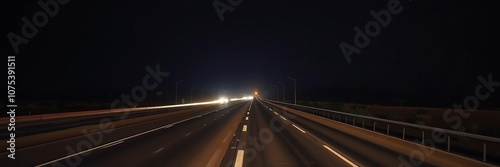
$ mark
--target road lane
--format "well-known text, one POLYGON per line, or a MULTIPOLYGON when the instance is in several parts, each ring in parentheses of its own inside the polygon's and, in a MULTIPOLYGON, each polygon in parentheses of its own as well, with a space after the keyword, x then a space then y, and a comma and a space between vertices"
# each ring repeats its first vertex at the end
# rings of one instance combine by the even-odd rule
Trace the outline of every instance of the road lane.
MULTIPOLYGON (((237 110, 226 109, 201 116, 196 116, 209 111, 202 111, 186 114, 186 113, 143 123, 115 129, 113 133, 105 135, 103 144, 91 151, 82 155, 63 159, 57 162, 66 166, 93 166, 213 166, 217 166, 222 159, 241 162, 242 166, 339 166, 392 166, 400 164, 397 153, 381 146, 366 141, 300 116, 288 114, 279 108, 256 100, 243 103, 237 110), (137 135, 125 140, 118 140, 131 134, 137 135), (160 128, 149 133, 150 129, 160 128)), ((67 156, 66 146, 75 146, 84 137, 78 137, 21 150, 17 153, 24 159, 29 156, 30 161, 17 161, 9 166, 34 166, 53 159, 50 154, 45 154, 48 150, 52 150, 60 157, 67 156)), ((427 163, 422 166, 431 166, 427 163)))
MULTIPOLYGON (((78 151, 78 148, 83 148, 81 151, 89 149, 84 145, 90 141, 88 136, 79 136, 61 140, 55 141, 39 145, 17 150, 16 153, 16 158, 21 159, 13 161, 6 159, 6 154, 0 154, 0 162, 6 162, 6 166, 33 166, 73 154, 78 151), (46 153, 50 150, 50 154, 46 153)), ((131 136, 145 132, 156 128, 165 126, 188 118, 195 117, 192 121, 198 119, 197 115, 207 113, 214 110, 204 110, 202 111, 195 111, 184 113, 183 112, 172 114, 168 116, 145 122, 112 129, 106 132, 96 132, 90 133, 92 138, 100 138, 98 136, 102 137, 99 144, 90 146, 93 148, 131 136)), ((78 157, 80 157, 87 161, 88 154, 82 155, 63 160, 65 164, 78 161, 78 157)), ((100 150, 100 149, 90 151, 90 155, 91 155, 100 150)), ((227 104, 218 106, 220 108, 227 107, 227 104)), ((115 144, 118 146, 127 143, 128 141, 123 142, 125 143, 115 144)), ((127 153, 125 152, 115 152, 114 154, 127 153)), ((147 137, 148 134, 142 135, 147 137)), ((177 125, 182 127, 182 124, 177 125)), ((108 124, 114 125, 108 122, 108 124)), ((107 148, 113 148, 114 146, 107 148)), ((176 125, 171 127, 176 127, 176 125)), ((199 118, 205 117, 203 116, 199 118)))
MULTIPOLYGON (((87 158, 80 166, 204 166, 210 162, 214 156, 217 157, 215 150, 224 150, 228 147, 219 148, 228 134, 228 129, 234 129, 243 115, 245 106, 244 104, 241 108, 233 111, 222 111, 207 115, 195 120, 184 123, 167 129, 161 130, 142 136, 121 144, 94 153, 87 158)), ((217 154, 223 155, 224 151, 217 154)))
MULTIPOLYGON (((392 166, 400 164, 401 162, 398 158, 400 154, 389 149, 358 138, 341 131, 334 129, 316 122, 302 117, 297 115, 292 121, 303 130, 317 137, 343 154, 361 165, 372 166, 392 166)), ((268 105, 271 108, 278 113, 285 113, 282 109, 268 105)), ((423 163, 422 166, 429 166, 431 165, 423 163)))
MULTIPOLYGON (((243 142, 238 149, 244 151, 243 166, 317 166, 352 166, 337 156, 335 156, 330 150, 326 149, 321 141, 299 131, 289 120, 286 115, 278 114, 268 109, 262 104, 258 100, 254 100, 254 105, 248 115, 248 132, 246 138, 242 137, 243 142)), ((246 136, 244 131, 242 136, 246 136)))
MULTIPOLYGON (((252 166, 309 166, 307 162, 300 162, 306 155, 302 155, 298 149, 301 149, 291 145, 290 141, 286 140, 286 136, 285 132, 279 132, 277 133, 273 133, 272 137, 261 137, 265 140, 260 140, 259 146, 255 145, 247 145, 254 148, 258 151, 257 152, 254 159, 250 159, 250 157, 244 157, 249 159, 244 160, 244 166, 248 167, 252 166), (267 142, 268 139, 271 142, 267 142)), ((253 103, 252 110, 249 115, 248 128, 247 138, 258 138, 260 130, 261 135, 262 134, 266 131, 271 129, 270 121, 272 118, 272 116, 268 114, 263 106, 258 103, 253 103)))
MULTIPOLYGON (((39 120, 19 122, 16 128, 16 136, 25 136, 39 134, 41 133, 55 131, 68 128, 87 125, 98 124, 100 120, 104 119, 108 119, 114 121, 124 119, 128 119, 146 116, 165 113, 180 111, 191 110, 196 110, 205 109, 208 107, 214 107, 218 105, 212 104, 211 105, 193 106, 173 108, 158 109, 154 109, 142 111, 126 112, 121 112, 101 114, 92 115, 76 116, 65 118, 57 118, 45 120, 39 120)), ((5 129, 0 129, 0 139, 4 139, 8 137, 9 132, 5 129)))

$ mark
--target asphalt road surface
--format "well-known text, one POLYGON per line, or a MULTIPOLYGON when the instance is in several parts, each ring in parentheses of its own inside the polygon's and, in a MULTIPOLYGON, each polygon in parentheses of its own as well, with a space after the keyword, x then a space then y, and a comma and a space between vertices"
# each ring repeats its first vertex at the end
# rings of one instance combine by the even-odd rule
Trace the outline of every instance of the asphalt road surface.
MULTIPOLYGON (((409 158, 391 150, 321 124, 309 119, 284 111, 279 108, 254 98, 254 100, 224 104, 187 111, 179 111, 175 114, 157 119, 113 129, 109 132, 102 132, 87 136, 80 136, 39 145, 18 150, 16 161, 7 160, 5 153, 1 154, 0 160, 10 166, 87 166, 91 167, 112 166, 194 166, 232 166, 259 167, 263 166, 278 167, 335 166, 342 167, 371 166, 397 166, 401 164, 400 158, 409 158), (94 145, 96 138, 99 142, 94 145)), ((421 166, 432 166, 425 163, 421 166)))
MULTIPOLYGON (((246 103, 242 102, 234 104, 225 104, 221 105, 216 109, 209 107, 202 110, 197 110, 186 112, 181 111, 177 114, 166 117, 128 126, 113 129, 109 127, 106 132, 95 133, 91 135, 75 137, 17 150, 16 155, 16 160, 7 159, 6 153, 2 153, 0 159, 1 165, 12 166, 147 166, 175 166, 191 164, 204 163, 194 158, 195 156, 206 157, 209 155, 197 155, 201 149, 208 148, 205 144, 209 144, 215 138, 217 133, 222 133, 221 127, 233 126, 230 120, 237 115, 239 110, 246 103)), ((105 124, 101 126, 112 126, 112 124, 105 124)))

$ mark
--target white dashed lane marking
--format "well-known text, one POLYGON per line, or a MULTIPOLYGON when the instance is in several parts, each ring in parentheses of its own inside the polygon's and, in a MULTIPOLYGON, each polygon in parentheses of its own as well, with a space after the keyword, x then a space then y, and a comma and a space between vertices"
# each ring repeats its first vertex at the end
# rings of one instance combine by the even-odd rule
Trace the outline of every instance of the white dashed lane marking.
POLYGON ((157 150, 153 153, 157 153, 163 150, 165 148, 161 148, 157 150))
POLYGON ((244 132, 247 131, 247 125, 243 125, 242 131, 244 132))

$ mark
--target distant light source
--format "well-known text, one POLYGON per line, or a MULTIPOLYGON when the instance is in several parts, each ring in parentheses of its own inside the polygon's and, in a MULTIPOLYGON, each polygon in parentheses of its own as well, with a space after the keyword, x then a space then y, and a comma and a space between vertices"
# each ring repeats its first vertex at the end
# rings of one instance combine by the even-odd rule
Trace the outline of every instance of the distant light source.
POLYGON ((229 99, 225 98, 221 98, 217 101, 220 102, 222 104, 228 103, 229 101, 229 99))
POLYGON ((256 91, 253 93, 256 95, 258 95, 258 92, 256 91))
POLYGON ((233 101, 246 100, 252 100, 253 98, 253 96, 245 96, 241 98, 233 98, 229 99, 229 101, 233 101))

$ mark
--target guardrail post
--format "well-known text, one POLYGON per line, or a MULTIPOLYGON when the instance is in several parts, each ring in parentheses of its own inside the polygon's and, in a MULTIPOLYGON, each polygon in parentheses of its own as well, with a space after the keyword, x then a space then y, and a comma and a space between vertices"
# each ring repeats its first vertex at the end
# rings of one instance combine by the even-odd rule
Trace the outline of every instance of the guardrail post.
POLYGON ((483 162, 486 162, 486 155, 487 157, 486 152, 486 144, 483 140, 483 162))
POLYGON ((389 129, 390 127, 389 126, 391 125, 387 124, 387 135, 389 135, 389 129))
POLYGON ((355 126, 355 118, 353 116, 353 126, 355 126))
POLYGON ((374 120, 373 125, 373 131, 375 131, 376 123, 374 120))
POLYGON ((425 134, 423 133, 425 133, 422 129, 422 142, 421 142, 423 146, 425 138, 425 134))
POLYGON ((447 151, 450 152, 450 136, 448 133, 447 138, 448 142, 447 147, 447 151))
POLYGON ((403 126, 403 134, 402 132, 403 136, 403 140, 405 140, 405 128, 403 126))
POLYGON ((364 118, 362 121, 362 128, 364 128, 364 118))
POLYGON ((346 125, 347 123, 347 119, 348 119, 346 115, 345 120, 346 125))
POLYGON ((339 114, 338 120, 340 123, 341 119, 341 114, 339 114))

